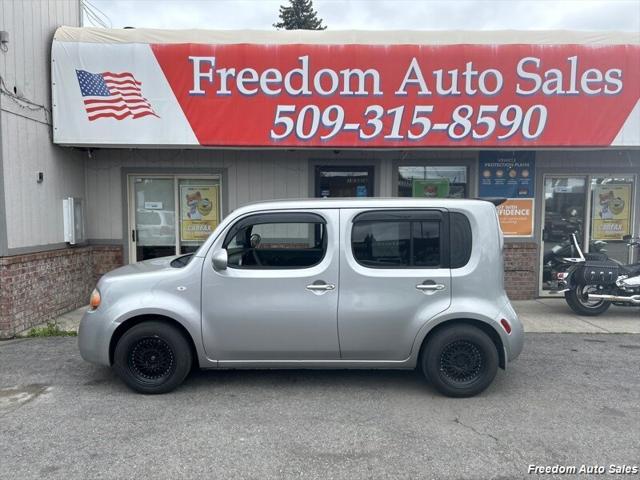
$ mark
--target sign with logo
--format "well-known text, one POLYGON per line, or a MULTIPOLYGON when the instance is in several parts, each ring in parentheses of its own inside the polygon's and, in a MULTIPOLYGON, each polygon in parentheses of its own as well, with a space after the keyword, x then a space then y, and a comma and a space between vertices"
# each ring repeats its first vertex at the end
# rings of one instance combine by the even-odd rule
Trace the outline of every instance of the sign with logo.
POLYGON ((472 35, 464 44, 427 41, 410 45, 398 37, 398 43, 380 44, 365 33, 353 32, 340 44, 337 32, 314 32, 307 42, 298 40, 283 44, 284 32, 252 33, 265 41, 245 41, 240 33, 218 34, 221 44, 207 41, 215 32, 201 32, 202 41, 197 41, 192 33, 152 31, 75 29, 63 26, 55 35, 52 50, 52 79, 54 142, 69 145, 195 145, 219 147, 408 148, 441 147, 506 148, 640 146, 640 44, 534 43, 511 42, 474 44, 472 35))
POLYGON ((624 236, 631 234, 631 184, 605 184, 592 186, 593 195, 592 204, 592 225, 591 236, 593 240, 622 240, 624 236))
POLYGON ((219 222, 218 213, 218 185, 180 185, 180 225, 181 239, 184 241, 193 241, 202 242, 207 239, 217 226, 219 222))
POLYGON ((497 210, 503 235, 509 237, 529 237, 533 236, 534 204, 534 198, 528 198, 524 199, 518 198, 511 198, 497 207, 497 210))

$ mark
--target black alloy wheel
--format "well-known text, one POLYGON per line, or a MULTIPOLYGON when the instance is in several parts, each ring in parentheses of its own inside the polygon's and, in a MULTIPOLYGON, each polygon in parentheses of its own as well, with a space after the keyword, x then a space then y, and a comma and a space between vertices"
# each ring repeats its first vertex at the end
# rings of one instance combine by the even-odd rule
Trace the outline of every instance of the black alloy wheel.
POLYGON ((169 377, 176 367, 175 356, 172 349, 166 341, 161 338, 157 337, 143 337, 134 344, 130 350, 128 361, 128 366, 132 373, 142 382, 146 381, 151 382, 160 382, 169 377))
POLYGON ((469 397, 480 393, 490 385, 496 375, 499 361, 497 348, 490 337, 479 328, 468 324, 454 324, 439 329, 429 338, 422 351, 421 360, 422 371, 436 389, 445 395, 453 397, 469 397))
POLYGON ((117 343, 114 354, 114 369, 121 379, 131 388, 139 393, 154 394, 165 393, 174 389, 182 383, 190 371, 193 360, 189 344, 182 332, 175 327, 167 323, 159 321, 148 321, 136 325, 124 333, 117 343))
POLYGON ((465 383, 472 382, 478 378, 482 372, 483 362, 482 355, 477 345, 466 340, 458 340, 446 345, 440 356, 440 369, 443 375, 453 382, 461 384, 465 383))

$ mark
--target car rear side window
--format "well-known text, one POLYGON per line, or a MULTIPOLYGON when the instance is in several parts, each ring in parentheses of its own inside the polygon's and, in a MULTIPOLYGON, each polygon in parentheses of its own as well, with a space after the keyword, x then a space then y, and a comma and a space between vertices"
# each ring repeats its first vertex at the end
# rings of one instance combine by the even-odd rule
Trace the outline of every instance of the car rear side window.
POLYGON ((472 233, 470 223, 467 217, 463 213, 451 212, 449 216, 450 220, 451 255, 451 268, 460 268, 466 265, 470 258, 472 250, 472 233))
POLYGON ((371 268, 430 268, 442 266, 441 232, 442 224, 440 212, 367 212, 356 217, 353 224, 351 241, 354 258, 362 265, 371 268))

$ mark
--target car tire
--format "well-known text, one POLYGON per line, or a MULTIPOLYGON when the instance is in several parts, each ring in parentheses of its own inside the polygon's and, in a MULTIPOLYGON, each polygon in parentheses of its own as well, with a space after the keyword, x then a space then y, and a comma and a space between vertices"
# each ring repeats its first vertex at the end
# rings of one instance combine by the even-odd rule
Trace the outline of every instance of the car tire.
POLYGON ((488 335, 478 328, 470 325, 460 324, 442 328, 435 332, 425 345, 421 358, 421 366, 424 375, 440 393, 450 397, 470 397, 476 395, 486 389, 492 382, 497 372, 499 360, 496 346, 488 335))
POLYGON ((145 394, 160 394, 172 391, 182 383, 191 370, 193 360, 189 343, 183 334, 176 328, 168 324, 157 321, 148 321, 139 324, 126 331, 119 340, 116 346, 114 354, 114 370, 127 386, 137 392, 145 394))
POLYGON ((565 292, 565 300, 572 310, 579 315, 586 316, 597 316, 608 310, 612 303, 603 300, 597 301, 590 301, 584 296, 588 294, 588 288, 596 288, 593 286, 576 286, 565 292))

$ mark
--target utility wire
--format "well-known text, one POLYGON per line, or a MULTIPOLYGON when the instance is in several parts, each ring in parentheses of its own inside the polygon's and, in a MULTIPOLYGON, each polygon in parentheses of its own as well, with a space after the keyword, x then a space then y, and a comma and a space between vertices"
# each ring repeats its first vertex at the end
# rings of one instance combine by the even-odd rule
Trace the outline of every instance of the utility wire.
POLYGON ((108 16, 103 11, 93 4, 88 0, 82 0, 81 7, 85 17, 91 25, 100 27, 105 28, 112 28, 113 26, 112 22, 108 16))

